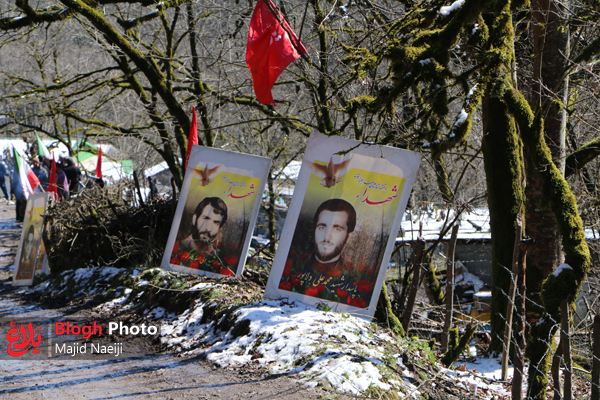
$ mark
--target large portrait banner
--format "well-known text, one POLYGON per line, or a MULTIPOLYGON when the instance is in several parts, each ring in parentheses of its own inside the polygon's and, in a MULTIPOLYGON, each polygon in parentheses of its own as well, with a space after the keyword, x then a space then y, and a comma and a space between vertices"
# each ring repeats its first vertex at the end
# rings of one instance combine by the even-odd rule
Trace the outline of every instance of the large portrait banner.
POLYGON ((49 193, 42 193, 29 196, 26 207, 23 225, 23 229, 16 257, 16 263, 12 286, 19 286, 32 285, 36 270, 42 268, 42 264, 45 257, 41 257, 40 250, 44 225, 44 216, 46 212, 49 197, 49 193))
POLYGON ((173 223, 161 266, 166 269, 210 276, 240 276, 242 273, 270 167, 271 159, 196 145, 192 149, 173 223))
POLYGON ((420 156, 414 152, 314 133, 309 139, 302 165, 265 292, 265 297, 273 299, 286 298, 295 299, 310 304, 326 303, 332 308, 366 317, 373 316, 395 241, 420 162, 420 156))

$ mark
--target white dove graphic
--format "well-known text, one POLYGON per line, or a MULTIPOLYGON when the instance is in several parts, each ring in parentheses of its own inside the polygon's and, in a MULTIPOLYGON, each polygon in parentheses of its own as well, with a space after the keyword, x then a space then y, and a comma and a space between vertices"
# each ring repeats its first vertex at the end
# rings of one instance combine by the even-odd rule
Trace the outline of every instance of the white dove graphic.
POLYGON ((193 169, 194 174, 199 178, 199 184, 204 187, 213 182, 213 179, 210 178, 210 176, 214 175, 220 167, 222 165, 218 165, 214 167, 209 169, 207 164, 204 169, 200 170, 196 168, 193 169))
POLYGON ((333 161, 333 156, 331 156, 329 162, 326 166, 314 163, 315 162, 308 162, 312 172, 316 175, 323 178, 320 183, 323 186, 327 188, 331 188, 342 180, 339 176, 340 176, 347 172, 345 171, 351 159, 346 160, 336 164, 333 161))

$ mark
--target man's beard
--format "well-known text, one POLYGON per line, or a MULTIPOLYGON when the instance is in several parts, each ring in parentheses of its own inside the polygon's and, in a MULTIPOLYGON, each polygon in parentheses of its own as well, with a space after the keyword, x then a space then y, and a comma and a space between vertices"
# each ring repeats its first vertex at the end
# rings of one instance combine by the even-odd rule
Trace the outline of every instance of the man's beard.
POLYGON ((210 232, 206 231, 198 232, 200 231, 195 230, 192 234, 194 241, 207 245, 211 243, 215 240, 218 233, 211 235, 210 232))
POLYGON ((319 250, 319 245, 324 244, 331 244, 327 242, 322 242, 317 244, 316 246, 315 253, 318 259, 319 260, 323 262, 327 262, 331 260, 340 255, 345 245, 345 240, 344 242, 339 244, 332 250, 325 254, 321 253, 320 248, 319 250))

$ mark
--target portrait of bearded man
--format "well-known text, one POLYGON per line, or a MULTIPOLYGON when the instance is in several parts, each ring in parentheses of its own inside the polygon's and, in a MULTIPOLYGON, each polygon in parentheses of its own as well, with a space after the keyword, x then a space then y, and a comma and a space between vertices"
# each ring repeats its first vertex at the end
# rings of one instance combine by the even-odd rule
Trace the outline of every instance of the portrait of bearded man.
POLYGON ((216 250, 213 244, 217 237, 221 229, 227 220, 227 206, 223 200, 217 197, 206 197, 197 206, 192 216, 192 221, 191 234, 182 240, 181 244, 183 248, 190 249, 194 249, 200 252, 210 254, 214 254, 216 250))

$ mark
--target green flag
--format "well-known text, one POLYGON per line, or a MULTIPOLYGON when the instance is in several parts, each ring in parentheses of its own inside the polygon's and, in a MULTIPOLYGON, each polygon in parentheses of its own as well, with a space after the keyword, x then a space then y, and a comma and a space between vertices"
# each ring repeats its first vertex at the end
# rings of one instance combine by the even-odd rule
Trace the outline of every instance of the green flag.
POLYGON ((49 158, 49 152, 45 146, 43 144, 36 131, 35 134, 38 146, 38 154, 47 158, 49 158))

